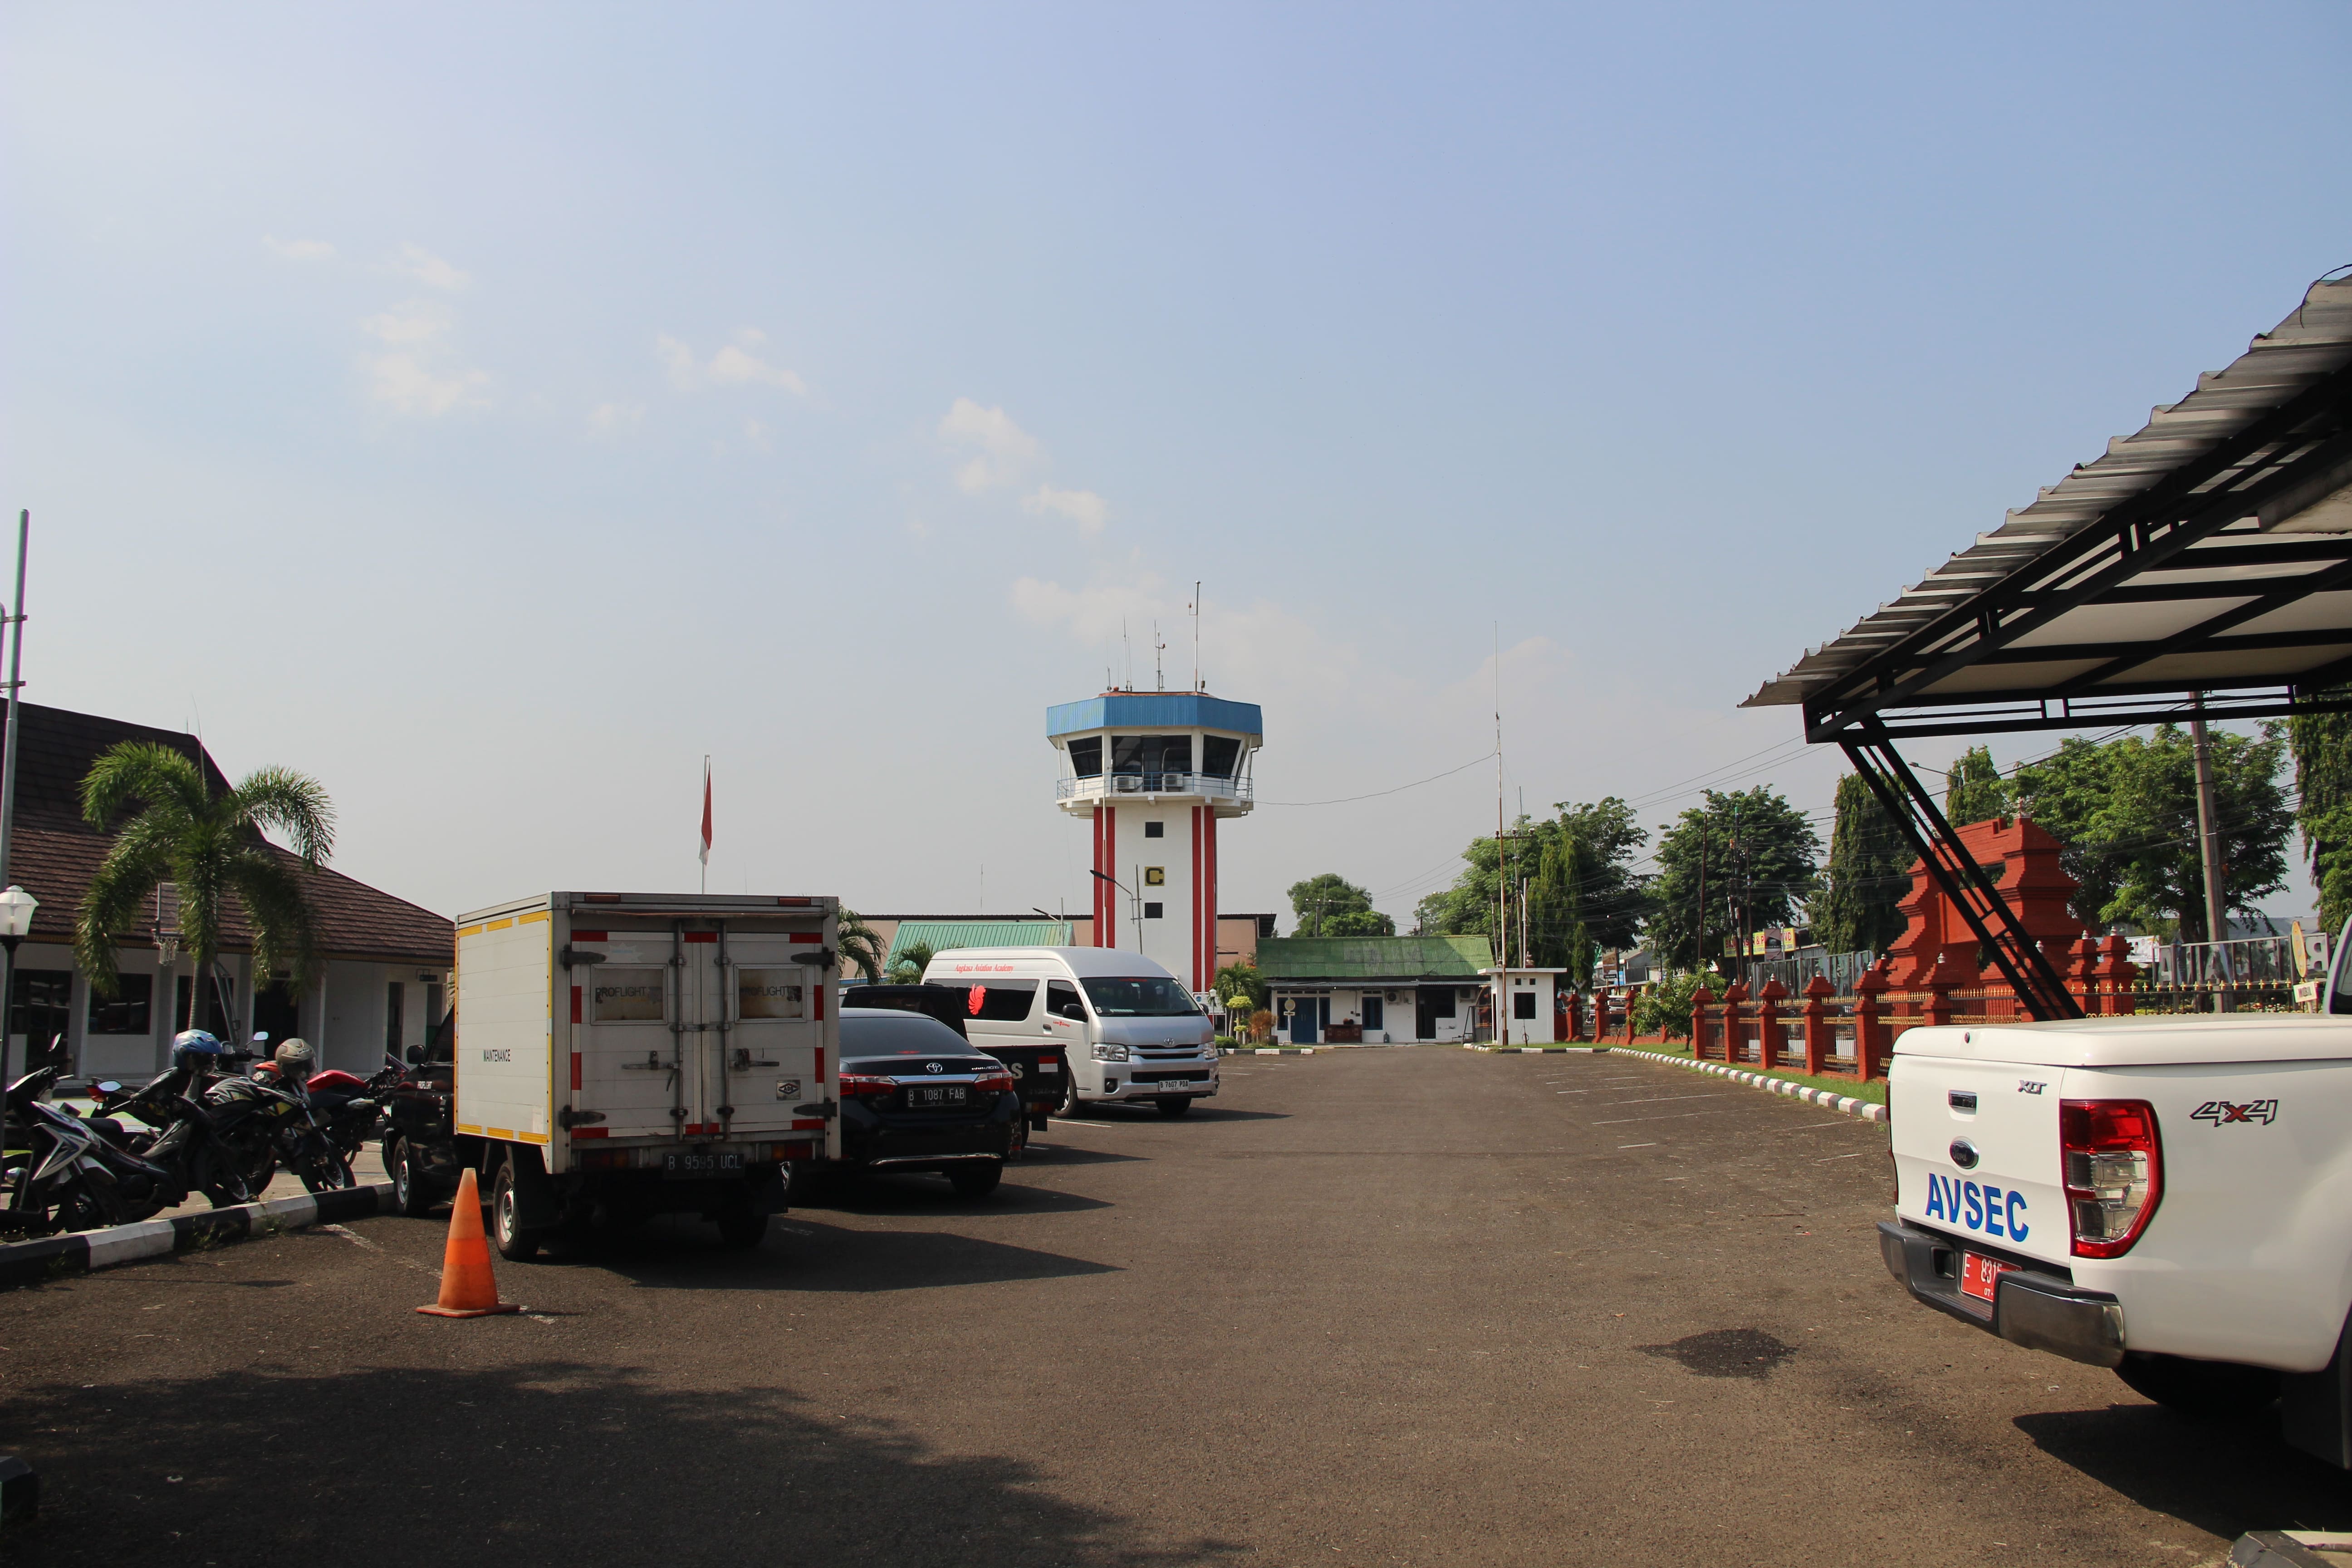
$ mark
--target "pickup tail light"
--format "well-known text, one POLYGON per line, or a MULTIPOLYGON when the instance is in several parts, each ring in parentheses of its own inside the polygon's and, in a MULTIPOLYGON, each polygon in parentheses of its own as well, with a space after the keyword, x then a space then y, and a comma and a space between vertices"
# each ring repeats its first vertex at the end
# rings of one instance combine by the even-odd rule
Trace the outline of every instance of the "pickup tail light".
POLYGON ((2162 1158, 2157 1116, 2151 1104, 2143 1100, 2064 1100, 2061 1106, 2062 1165, 2074 1256, 2098 1258, 2120 1258, 2137 1242, 2158 1205, 2162 1192, 2162 1158))

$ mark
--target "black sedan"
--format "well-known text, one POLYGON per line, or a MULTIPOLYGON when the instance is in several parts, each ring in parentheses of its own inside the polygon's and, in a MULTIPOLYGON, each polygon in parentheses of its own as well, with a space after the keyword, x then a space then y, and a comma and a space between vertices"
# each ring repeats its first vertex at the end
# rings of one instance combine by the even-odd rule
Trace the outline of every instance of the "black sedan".
POLYGON ((976 1198, 996 1188, 1023 1115, 1013 1079, 1002 1063, 975 1050, 951 1028, 919 1013, 845 1008, 840 1015, 840 1099, 845 1163, 861 1172, 931 1171, 945 1174, 961 1195, 976 1198))

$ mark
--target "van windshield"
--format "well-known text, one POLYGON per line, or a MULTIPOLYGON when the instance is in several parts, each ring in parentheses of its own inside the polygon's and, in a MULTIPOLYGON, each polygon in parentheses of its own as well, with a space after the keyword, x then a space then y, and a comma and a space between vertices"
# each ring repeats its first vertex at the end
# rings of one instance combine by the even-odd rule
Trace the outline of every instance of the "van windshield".
POLYGON ((1197 1011, 1189 994, 1175 981, 1162 977, 1143 978, 1087 978, 1082 983, 1097 1014, 1104 1017, 1141 1016, 1177 1016, 1195 1015, 1197 1011))

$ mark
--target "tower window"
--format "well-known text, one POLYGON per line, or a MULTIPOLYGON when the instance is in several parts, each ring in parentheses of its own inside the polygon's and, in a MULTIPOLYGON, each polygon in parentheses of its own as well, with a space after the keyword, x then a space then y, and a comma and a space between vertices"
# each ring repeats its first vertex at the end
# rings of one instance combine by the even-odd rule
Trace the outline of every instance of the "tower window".
POLYGON ((1143 918, 1150 920, 1162 919, 1163 905, 1160 902, 1148 902, 1143 904, 1143 918))
POLYGON ((1165 825, 1163 821, 1153 820, 1144 823, 1144 836, 1148 838, 1163 838, 1165 825))
POLYGON ((1099 776, 1102 771, 1102 742, 1099 736, 1072 740, 1068 744, 1068 752, 1075 776, 1083 778, 1099 776))

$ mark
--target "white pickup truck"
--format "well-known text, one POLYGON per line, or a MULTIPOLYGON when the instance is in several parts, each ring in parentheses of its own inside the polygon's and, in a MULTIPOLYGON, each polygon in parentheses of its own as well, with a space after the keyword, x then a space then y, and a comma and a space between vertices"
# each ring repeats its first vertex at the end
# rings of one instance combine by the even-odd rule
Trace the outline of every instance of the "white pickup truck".
POLYGON ((2280 1400, 2285 1437, 2305 1451, 2352 1469, 2352 1353, 2346 1338, 2352 1297, 2352 977, 2341 941, 2319 1015, 2231 1015, 1915 1028, 1899 1037, 1889 1072, 1889 1110, 1899 1218, 1878 1226, 1885 1263, 1916 1300, 2016 1343, 2107 1367, 2147 1398, 2199 1414, 2244 1413, 2280 1400))

